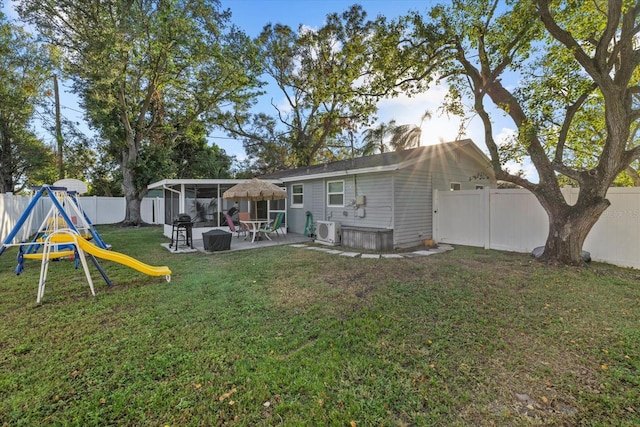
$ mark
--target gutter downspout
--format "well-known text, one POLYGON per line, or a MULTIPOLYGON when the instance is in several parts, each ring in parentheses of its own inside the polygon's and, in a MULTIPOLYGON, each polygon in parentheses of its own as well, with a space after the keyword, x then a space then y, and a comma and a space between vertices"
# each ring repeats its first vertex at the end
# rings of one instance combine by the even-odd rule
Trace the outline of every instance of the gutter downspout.
POLYGON ((396 204, 395 206, 396 197, 395 199, 396 181, 396 175, 395 170, 391 177, 392 188, 392 192, 391 197, 392 197, 391 208, 391 226, 390 228, 394 230, 394 241, 393 243, 395 248, 396 243, 395 240, 396 240, 395 213, 396 209, 395 208, 396 204))

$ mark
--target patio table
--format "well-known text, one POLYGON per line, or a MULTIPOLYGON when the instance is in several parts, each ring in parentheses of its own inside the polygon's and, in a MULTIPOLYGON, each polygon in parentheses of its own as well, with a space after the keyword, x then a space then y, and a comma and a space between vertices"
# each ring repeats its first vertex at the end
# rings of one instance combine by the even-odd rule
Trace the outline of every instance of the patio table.
MULTIPOLYGON (((266 225, 271 221, 267 219, 252 219, 248 220, 244 219, 239 222, 244 225, 248 231, 252 233, 252 237, 251 242, 255 242, 256 235, 260 232, 260 228, 264 225, 266 225)), ((268 234, 264 234, 267 238, 267 239, 271 240, 268 234)))

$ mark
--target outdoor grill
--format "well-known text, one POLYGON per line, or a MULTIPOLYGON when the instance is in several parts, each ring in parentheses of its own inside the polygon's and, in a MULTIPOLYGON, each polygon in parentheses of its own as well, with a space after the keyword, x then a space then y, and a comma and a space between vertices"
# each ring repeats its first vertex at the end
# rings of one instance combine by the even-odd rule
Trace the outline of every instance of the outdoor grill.
POLYGON ((192 222, 191 219, 190 215, 182 213, 183 214, 179 214, 176 220, 176 222, 183 223, 188 223, 192 222))
POLYGON ((178 249, 179 241, 182 237, 186 245, 193 249, 193 244, 192 233, 193 223, 190 215, 184 213, 180 213, 178 217, 174 219, 172 226, 172 234, 170 248, 175 248, 176 252, 178 249))

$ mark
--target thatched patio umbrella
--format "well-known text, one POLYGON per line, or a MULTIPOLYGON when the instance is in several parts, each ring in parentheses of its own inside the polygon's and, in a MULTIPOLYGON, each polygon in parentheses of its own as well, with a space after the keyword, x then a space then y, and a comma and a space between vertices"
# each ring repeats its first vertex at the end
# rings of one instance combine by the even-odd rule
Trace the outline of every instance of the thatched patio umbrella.
POLYGON ((286 190, 274 184, 255 178, 254 178, 249 181, 237 184, 223 193, 223 198, 228 199, 253 201, 255 202, 260 201, 285 199, 288 196, 286 190))

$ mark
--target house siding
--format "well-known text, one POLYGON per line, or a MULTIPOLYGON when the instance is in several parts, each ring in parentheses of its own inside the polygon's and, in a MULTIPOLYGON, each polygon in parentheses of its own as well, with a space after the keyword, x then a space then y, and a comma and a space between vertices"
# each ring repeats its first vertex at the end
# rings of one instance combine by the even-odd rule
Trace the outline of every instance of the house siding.
POLYGON ((329 221, 333 221, 341 223, 347 218, 344 214, 351 210, 349 203, 354 198, 355 190, 353 182, 353 177, 349 176, 339 177, 322 180, 322 197, 318 201, 321 205, 325 213, 323 217, 318 219, 329 221), (340 207, 333 207, 327 206, 327 182, 344 181, 343 191, 344 189, 344 206, 340 207))
POLYGON ((441 191, 449 191, 451 182, 457 182, 461 184, 461 190, 474 190, 478 184, 487 187, 496 187, 488 178, 478 178, 478 175, 482 175, 482 171, 477 163, 470 158, 464 155, 459 151, 454 152, 449 152, 431 162, 428 167, 432 172, 432 187, 441 191))
POLYGON ((308 203, 307 189, 305 184, 303 187, 303 206, 299 208, 291 208, 292 196, 292 183, 287 186, 288 201, 287 199, 287 221, 286 223, 288 232, 303 234, 306 218, 306 212, 310 209, 307 207, 308 203))
POLYGON ((341 224, 350 224, 353 220, 355 214, 353 202, 356 195, 355 183, 357 182, 357 178, 353 176, 347 176, 343 177, 338 177, 323 180, 322 189, 323 197, 321 201, 323 209, 325 210, 324 220, 337 222, 341 224), (327 182, 342 181, 344 182, 344 195, 343 206, 335 206, 331 207, 327 205, 327 182))
POLYGON ((419 245, 424 239, 432 238, 432 182, 430 170, 425 164, 419 164, 414 167, 397 171, 394 177, 394 204, 395 208, 394 223, 394 246, 399 248, 419 245))
POLYGON ((363 175, 304 181, 304 208, 289 208, 289 230, 296 233, 303 233, 307 210, 313 212, 315 222, 321 220, 338 222, 342 225, 383 228, 392 228, 392 180, 390 172, 363 175), (327 185, 328 181, 344 181, 344 206, 338 207, 327 207, 327 185), (364 217, 360 218, 357 214, 357 208, 354 203, 357 196, 365 196, 364 217))
POLYGON ((312 211, 314 221, 335 221, 345 226, 393 230, 393 246, 400 248, 413 246, 433 237, 433 190, 449 191, 452 182, 459 183, 462 190, 475 190, 476 186, 495 187, 495 180, 491 181, 490 165, 477 152, 475 145, 468 150, 463 146, 452 150, 447 145, 443 149, 422 147, 420 152, 429 154, 424 156, 396 155, 390 159, 399 163, 389 163, 390 157, 378 158, 380 163, 359 161, 361 169, 353 165, 350 170, 344 163, 336 162, 342 169, 330 164, 312 171, 310 176, 309 168, 300 171, 300 180, 292 179, 295 175, 287 177, 289 194, 293 183, 302 183, 304 187, 304 202, 302 208, 290 208, 291 200, 288 201, 289 216, 288 221, 289 231, 303 234, 307 211, 312 211), (332 207, 327 206, 327 184, 331 181, 344 181, 344 205, 332 207), (365 205, 358 207, 355 203, 358 196, 365 196, 365 205))
POLYGON ((324 180, 321 179, 317 180, 303 181, 303 207, 299 208, 291 208, 292 183, 287 185, 287 189, 289 196, 287 203, 288 221, 287 220, 288 231, 294 233, 303 234, 306 222, 306 212, 309 211, 313 213, 313 218, 314 222, 324 219, 325 211, 324 201, 325 197, 324 184, 324 180))
POLYGON ((306 222, 306 211, 312 211, 314 223, 318 220, 324 220, 326 207, 325 202, 324 180, 319 179, 317 180, 307 180, 303 182, 303 207, 299 208, 291 208, 291 188, 294 183, 287 184, 287 188, 289 196, 287 203, 288 220, 287 224, 289 232, 303 234, 306 222))
POLYGON ((375 174, 355 175, 349 179, 345 195, 345 207, 340 209, 335 209, 332 219, 346 226, 350 226, 384 228, 392 228, 392 180, 391 173, 373 173, 375 174), (365 204, 361 208, 365 216, 361 217, 358 214, 358 208, 355 204, 355 200, 357 196, 365 196, 365 204))
MULTIPOLYGON (((318 220, 325 220, 327 215, 326 210, 326 197, 325 182, 323 179, 313 180, 314 181, 309 182, 309 187, 311 192, 310 203, 310 209, 314 216, 314 223, 318 220)), ((306 182, 305 184, 305 193, 306 191, 306 182)))

